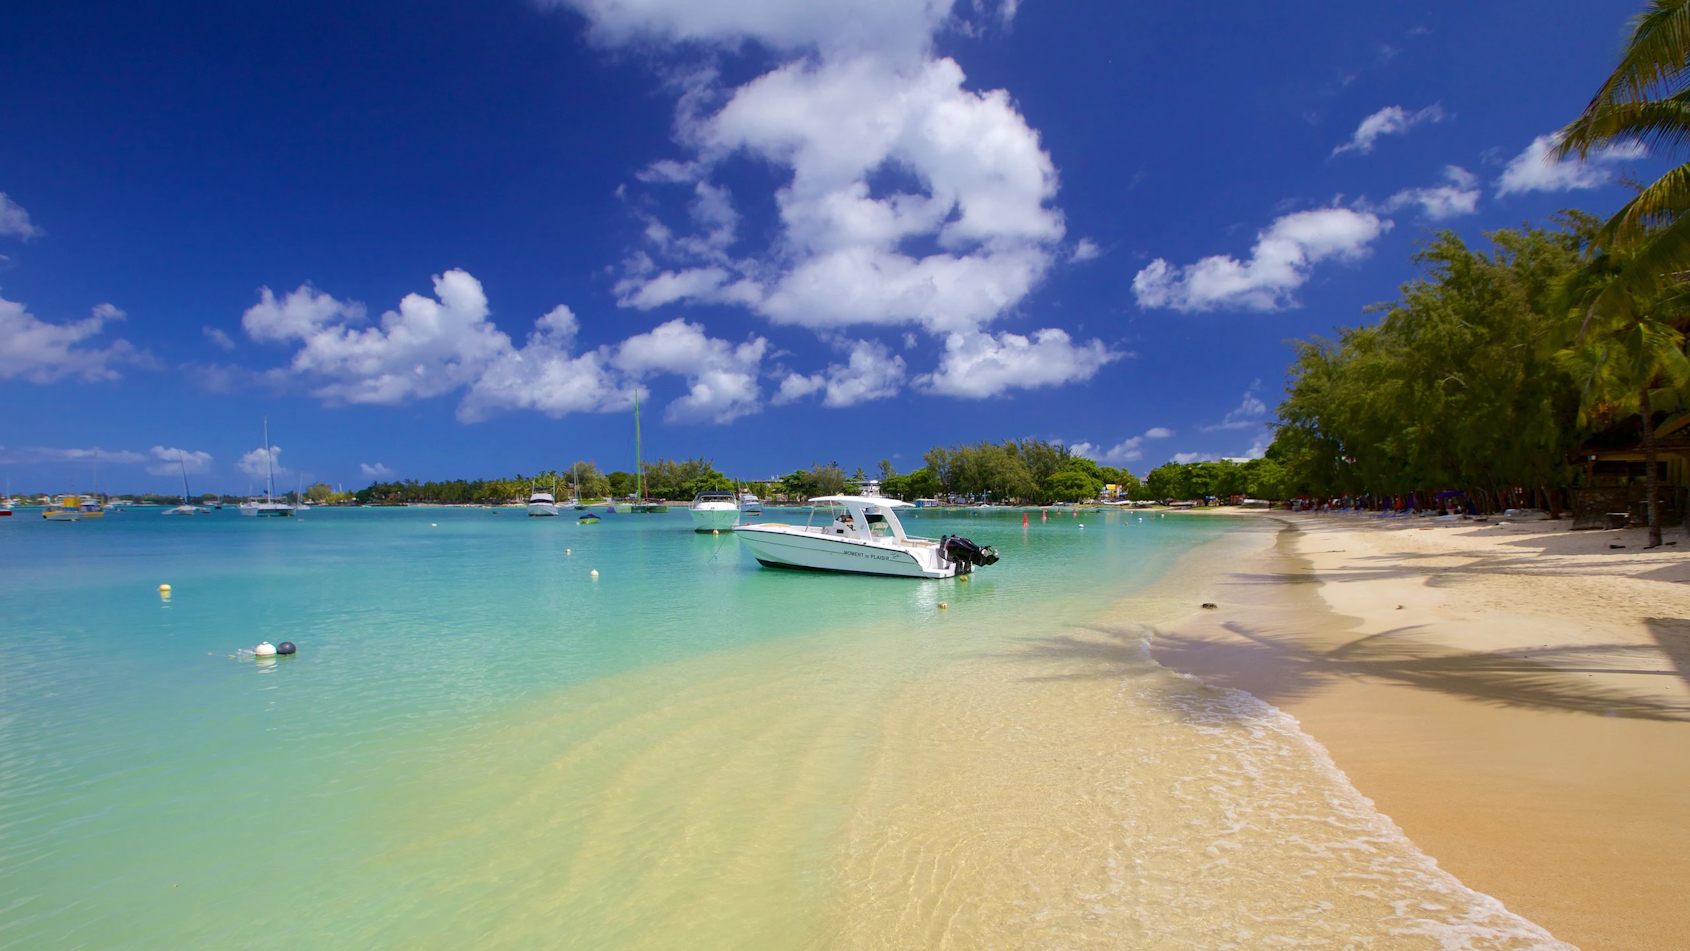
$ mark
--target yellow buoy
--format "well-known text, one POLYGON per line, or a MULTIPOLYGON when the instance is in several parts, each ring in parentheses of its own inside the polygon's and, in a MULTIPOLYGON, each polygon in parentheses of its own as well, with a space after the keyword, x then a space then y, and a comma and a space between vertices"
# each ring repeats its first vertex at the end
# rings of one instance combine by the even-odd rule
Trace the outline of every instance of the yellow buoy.
POLYGON ((566 548, 566 555, 568 555, 572 554, 572 549, 566 548))
POLYGON ((948 609, 948 602, 939 602, 938 608, 942 610, 948 609))
POLYGON ((158 591, 163 594, 169 594, 172 590, 172 586, 168 584, 160 584, 158 587, 158 591))
POLYGON ((714 536, 719 535, 719 530, 713 529, 712 531, 712 535, 714 536))
POLYGON ((599 572, 596 568, 591 571, 591 576, 595 578, 599 577, 599 572))

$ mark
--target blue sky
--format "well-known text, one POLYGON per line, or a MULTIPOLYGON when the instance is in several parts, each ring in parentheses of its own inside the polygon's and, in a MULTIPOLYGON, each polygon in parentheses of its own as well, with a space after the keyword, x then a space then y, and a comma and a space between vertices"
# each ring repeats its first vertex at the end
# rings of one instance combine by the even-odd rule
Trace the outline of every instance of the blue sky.
POLYGON ((632 395, 639 389, 648 456, 709 456, 728 472, 754 478, 819 461, 914 468, 930 445, 1021 437, 1057 438, 1140 473, 1166 460, 1259 453, 1291 352, 1285 342, 1349 324, 1415 274, 1408 257, 1430 229, 1452 227, 1470 238, 1572 206, 1607 213, 1627 195, 1614 178, 1658 173, 1660 159, 1623 149, 1578 167, 1543 163, 1544 138, 1575 115, 1612 63, 1633 5, 1556 2, 1283 5, 732 0, 501 0, 477 4, 10 4, 0 24, 0 467, 16 489, 88 488, 98 447, 102 488, 170 491, 182 449, 198 489, 247 490, 266 413, 285 482, 493 476, 593 458, 605 470, 632 467, 632 395))

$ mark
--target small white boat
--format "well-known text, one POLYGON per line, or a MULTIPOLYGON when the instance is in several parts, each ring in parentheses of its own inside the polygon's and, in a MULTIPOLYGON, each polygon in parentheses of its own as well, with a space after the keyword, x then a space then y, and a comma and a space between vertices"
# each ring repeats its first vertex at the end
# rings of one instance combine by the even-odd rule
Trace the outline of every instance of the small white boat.
POLYGON ((526 509, 529 516, 555 516, 559 514, 555 498, 553 494, 535 489, 531 493, 526 509))
POLYGON ((764 514, 760 499, 752 493, 748 491, 741 494, 739 501, 742 515, 759 515, 764 514))
POLYGON ((735 494, 729 491, 704 491, 696 496, 690 510, 697 532, 725 531, 733 529, 739 520, 740 510, 735 494))
POLYGON ((285 502, 276 500, 274 494, 273 452, 268 441, 267 417, 264 419, 264 434, 267 471, 266 491, 264 499, 250 498, 239 505, 240 516, 251 517, 292 517, 295 512, 294 507, 285 502))
POLYGON ((192 504, 185 466, 185 458, 179 450, 179 461, 184 487, 183 504, 176 506, 165 511, 160 514, 177 516, 186 515, 195 515, 205 513, 205 509, 192 504))
POLYGON ((858 496, 831 496, 812 499, 812 505, 837 506, 843 510, 824 525, 813 525, 817 509, 812 507, 811 524, 796 526, 777 523, 759 523, 738 526, 734 531, 759 562, 767 567, 918 578, 948 578, 972 572, 975 567, 994 564, 999 558, 994 550, 953 535, 936 540, 907 535, 894 510, 910 504, 900 500, 858 496))

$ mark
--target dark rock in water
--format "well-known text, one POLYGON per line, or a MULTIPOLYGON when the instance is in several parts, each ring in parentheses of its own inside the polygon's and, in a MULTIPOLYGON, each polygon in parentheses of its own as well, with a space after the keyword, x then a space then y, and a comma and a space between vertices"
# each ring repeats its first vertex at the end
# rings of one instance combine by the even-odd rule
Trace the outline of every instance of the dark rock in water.
POLYGON ((1201 608, 1206 609, 1217 609, 1217 604, 1210 602, 1205 602, 1201 604, 1201 608))
POLYGON ((296 646, 292 642, 284 641, 276 646, 276 653, 279 655, 291 655, 296 653, 296 646))

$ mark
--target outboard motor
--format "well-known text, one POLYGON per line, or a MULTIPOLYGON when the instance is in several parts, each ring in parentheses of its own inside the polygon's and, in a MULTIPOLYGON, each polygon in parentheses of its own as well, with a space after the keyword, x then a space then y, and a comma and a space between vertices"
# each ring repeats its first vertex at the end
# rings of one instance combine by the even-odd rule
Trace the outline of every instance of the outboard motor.
POLYGON ((967 573, 977 566, 988 566, 996 563, 999 559, 999 554, 989 546, 980 546, 968 539, 958 536, 942 536, 940 543, 940 549, 947 559, 957 563, 959 571, 967 573))

